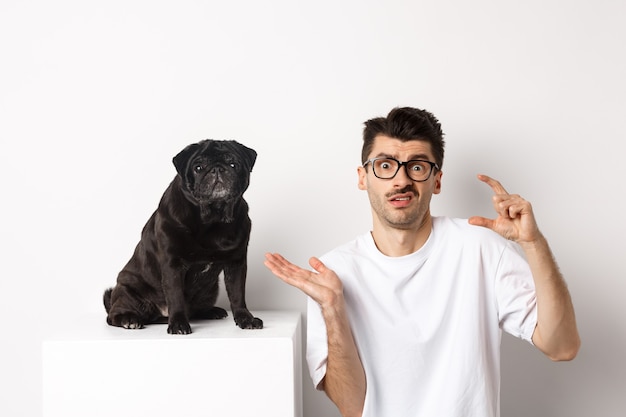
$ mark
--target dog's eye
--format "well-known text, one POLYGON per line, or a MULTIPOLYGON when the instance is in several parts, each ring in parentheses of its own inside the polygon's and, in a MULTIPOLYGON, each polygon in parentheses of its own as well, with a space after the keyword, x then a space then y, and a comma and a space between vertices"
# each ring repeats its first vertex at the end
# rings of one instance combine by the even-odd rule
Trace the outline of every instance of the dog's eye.
POLYGON ((201 165, 199 164, 194 166, 194 171, 197 173, 202 172, 204 169, 205 168, 201 165))
POLYGON ((236 164, 235 163, 231 163, 228 165, 232 168, 236 168, 236 164))

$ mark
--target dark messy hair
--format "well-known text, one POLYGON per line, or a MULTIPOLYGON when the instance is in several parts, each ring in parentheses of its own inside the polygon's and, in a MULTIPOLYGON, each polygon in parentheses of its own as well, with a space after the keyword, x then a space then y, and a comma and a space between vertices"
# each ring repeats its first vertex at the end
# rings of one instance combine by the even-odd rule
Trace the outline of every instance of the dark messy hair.
POLYGON ((377 135, 383 135, 404 141, 419 140, 430 143, 435 160, 441 170, 443 162, 445 142, 443 138, 444 134, 437 118, 431 113, 425 110, 409 107, 396 107, 390 111, 387 117, 381 117, 370 119, 364 123, 362 157, 362 163, 365 163, 369 156, 373 147, 374 141, 377 135))

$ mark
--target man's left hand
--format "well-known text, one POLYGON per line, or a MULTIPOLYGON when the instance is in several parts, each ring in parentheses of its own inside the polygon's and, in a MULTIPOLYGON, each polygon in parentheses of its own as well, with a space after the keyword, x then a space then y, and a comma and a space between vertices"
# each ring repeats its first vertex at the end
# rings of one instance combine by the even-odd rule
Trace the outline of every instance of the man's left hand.
POLYGON ((507 239, 512 240, 520 244, 533 242, 542 237, 539 230, 533 213, 531 204, 520 196, 515 194, 509 194, 500 182, 488 176, 480 174, 477 178, 491 187, 494 192, 494 196, 492 198, 494 207, 498 215, 496 219, 490 219, 478 216, 474 216, 468 219, 470 224, 489 228, 507 239))

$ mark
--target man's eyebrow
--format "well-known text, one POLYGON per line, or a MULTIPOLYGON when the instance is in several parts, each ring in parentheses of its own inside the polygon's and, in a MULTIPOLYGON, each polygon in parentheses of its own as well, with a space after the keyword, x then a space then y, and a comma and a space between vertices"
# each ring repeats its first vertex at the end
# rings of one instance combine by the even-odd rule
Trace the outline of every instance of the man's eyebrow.
POLYGON ((393 155, 384 153, 380 153, 374 156, 372 157, 374 158, 396 158, 393 155))
POLYGON ((410 160, 425 160, 430 161, 431 158, 427 155, 422 153, 423 154, 415 154, 410 157, 410 160))
MULTIPOLYGON (((422 153, 418 154, 414 154, 410 156, 408 160, 423 160, 430 161, 431 158, 427 155, 422 153)), ((398 157, 390 154, 380 152, 378 155, 374 156, 374 158, 390 158, 394 159, 399 160, 398 157)))

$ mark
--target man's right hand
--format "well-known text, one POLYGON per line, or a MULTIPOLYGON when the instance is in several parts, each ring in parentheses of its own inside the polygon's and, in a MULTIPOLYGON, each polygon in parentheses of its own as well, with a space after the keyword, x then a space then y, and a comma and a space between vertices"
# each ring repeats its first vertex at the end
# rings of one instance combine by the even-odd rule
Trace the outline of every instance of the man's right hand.
POLYGON ((267 253, 264 265, 275 275, 287 283, 299 289, 318 303, 323 310, 329 307, 335 306, 337 302, 343 302, 343 286, 340 280, 334 272, 326 267, 318 258, 314 257, 310 258, 309 264, 316 272, 304 269, 287 261, 284 257, 279 254, 273 254, 267 253))
POLYGON ((266 259, 264 263, 274 274, 285 282, 299 289, 319 304, 326 327, 328 348, 328 356, 325 376, 321 387, 337 406, 343 416, 361 416, 364 405, 366 393, 366 377, 351 330, 347 315, 345 302, 343 296, 343 284, 334 271, 326 267, 319 259, 314 257, 310 259, 309 263, 315 272, 301 268, 291 263, 279 254, 266 254, 266 259))

